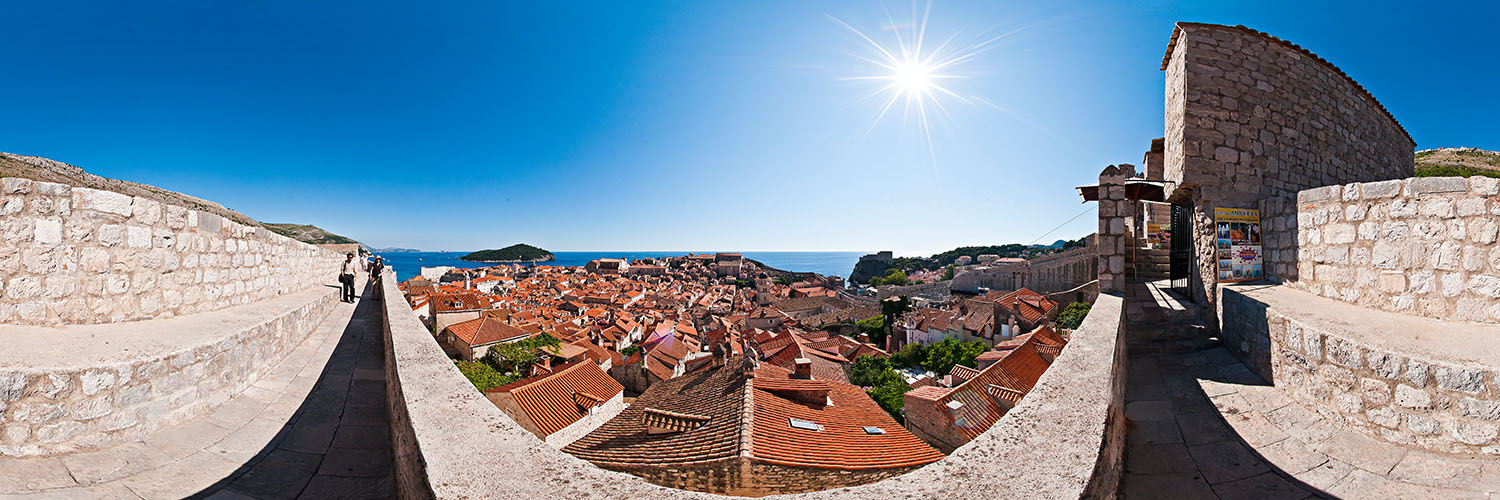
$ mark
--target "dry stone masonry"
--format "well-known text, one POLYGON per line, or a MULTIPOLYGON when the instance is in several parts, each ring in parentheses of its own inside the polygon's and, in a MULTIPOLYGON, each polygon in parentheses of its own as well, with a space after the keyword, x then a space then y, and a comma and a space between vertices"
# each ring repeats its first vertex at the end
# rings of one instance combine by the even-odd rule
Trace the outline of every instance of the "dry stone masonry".
POLYGON ((1435 318, 1491 323, 1500 322, 1500 245, 1496 245, 1500 224, 1500 179, 1488 178, 1429 177, 1332 186, 1302 191, 1296 198, 1295 227, 1283 235, 1295 235, 1295 255, 1277 254, 1276 262, 1295 261, 1297 271, 1292 285, 1322 296, 1374 309, 1435 318))
POLYGON ((1263 199, 1296 195, 1299 190, 1328 185, 1412 177, 1414 141, 1373 96, 1332 64, 1294 44, 1245 27, 1178 22, 1161 65, 1166 75, 1164 163, 1165 179, 1176 183, 1169 196, 1172 202, 1193 204, 1197 265, 1194 271, 1194 300, 1213 303, 1217 279, 1212 217, 1214 208, 1255 208, 1263 199))
MULTIPOLYGON (((335 306, 336 290, 326 288, 272 300, 248 322, 242 312, 221 311, 151 323, 150 329, 201 330, 202 340, 125 361, 87 366, 21 368, 0 365, 0 457, 46 455, 102 448, 141 439, 152 431, 198 416, 218 407, 260 379, 313 331, 335 306)), ((76 326, 57 329, 58 334, 108 337, 98 326, 76 326)), ((5 326, 0 332, 10 335, 29 327, 5 326)), ((39 360, 38 364, 55 363, 61 360, 39 360)))
POLYGON ((336 273, 340 255, 259 228, 238 224, 216 215, 113 192, 17 178, 0 178, 0 323, 34 325, 107 323, 165 317, 223 309, 321 285, 336 273))

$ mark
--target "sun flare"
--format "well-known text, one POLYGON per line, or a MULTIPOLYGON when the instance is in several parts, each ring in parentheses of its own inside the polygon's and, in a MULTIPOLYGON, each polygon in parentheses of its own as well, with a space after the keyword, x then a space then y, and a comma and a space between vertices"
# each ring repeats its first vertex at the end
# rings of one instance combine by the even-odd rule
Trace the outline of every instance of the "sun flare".
POLYGON ((968 78, 962 67, 1012 33, 1005 33, 966 44, 958 42, 959 32, 954 32, 935 46, 928 42, 928 22, 932 5, 929 1, 920 14, 913 3, 912 22, 899 24, 886 12, 887 24, 880 30, 894 36, 882 41, 838 18, 833 18, 834 22, 846 29, 861 41, 866 54, 852 54, 855 58, 870 65, 870 73, 860 76, 848 77, 843 80, 871 82, 879 86, 860 100, 880 97, 883 102, 865 135, 870 133, 899 102, 903 109, 903 121, 913 117, 930 154, 934 156, 931 133, 931 117, 949 117, 945 99, 969 105, 981 104, 991 107, 996 105, 974 95, 966 95, 945 85, 944 81, 968 78))

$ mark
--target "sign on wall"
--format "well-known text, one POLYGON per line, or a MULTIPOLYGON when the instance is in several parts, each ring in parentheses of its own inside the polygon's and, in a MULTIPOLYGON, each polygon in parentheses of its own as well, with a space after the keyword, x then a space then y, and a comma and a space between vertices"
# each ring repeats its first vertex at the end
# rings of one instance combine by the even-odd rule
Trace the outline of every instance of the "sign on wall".
POLYGON ((1169 231, 1169 226, 1164 224, 1147 224, 1147 232, 1146 237, 1149 248, 1158 249, 1164 248, 1164 246, 1168 240, 1166 235, 1169 231))
POLYGON ((1216 230, 1216 249, 1220 282, 1232 282, 1261 279, 1263 265, 1260 220, 1258 209, 1215 208, 1214 214, 1216 230))

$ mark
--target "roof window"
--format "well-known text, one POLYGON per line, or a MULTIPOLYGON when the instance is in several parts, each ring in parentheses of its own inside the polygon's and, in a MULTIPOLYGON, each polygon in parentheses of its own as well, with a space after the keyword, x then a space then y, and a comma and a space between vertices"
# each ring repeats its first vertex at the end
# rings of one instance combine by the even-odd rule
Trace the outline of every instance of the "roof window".
POLYGON ((820 424, 807 420, 795 418, 789 418, 789 425, 794 428, 806 430, 820 431, 824 428, 820 424))
POLYGON ((884 429, 874 426, 864 426, 863 429, 866 434, 873 435, 882 435, 886 433, 884 429))

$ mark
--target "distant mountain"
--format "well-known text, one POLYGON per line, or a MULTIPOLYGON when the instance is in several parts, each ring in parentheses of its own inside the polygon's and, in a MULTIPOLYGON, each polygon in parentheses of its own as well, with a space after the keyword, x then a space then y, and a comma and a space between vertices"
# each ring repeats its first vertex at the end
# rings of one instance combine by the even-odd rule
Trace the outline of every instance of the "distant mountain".
POLYGON ((264 227, 279 234, 304 242, 312 244, 349 244, 358 242, 349 238, 331 233, 312 225, 287 223, 261 223, 264 227))
POLYGON ((379 253, 419 253, 423 252, 422 250, 405 248, 391 247, 389 248, 380 248, 372 249, 372 252, 379 253))
POLYGON ((1441 148, 1418 151, 1415 155, 1415 168, 1417 177, 1457 176, 1462 177, 1478 176, 1500 177, 1500 152, 1464 147, 1458 148, 1441 148))
POLYGON ((219 215, 239 223, 259 227, 258 222, 240 213, 213 202, 152 186, 128 181, 107 178, 88 173, 79 167, 45 158, 0 152, 0 177, 15 177, 47 182, 66 184, 71 186, 111 191, 219 215))
POLYGON ((477 251, 460 257, 460 260, 480 262, 537 262, 554 260, 555 256, 551 252, 525 244, 516 244, 501 249, 477 251))

